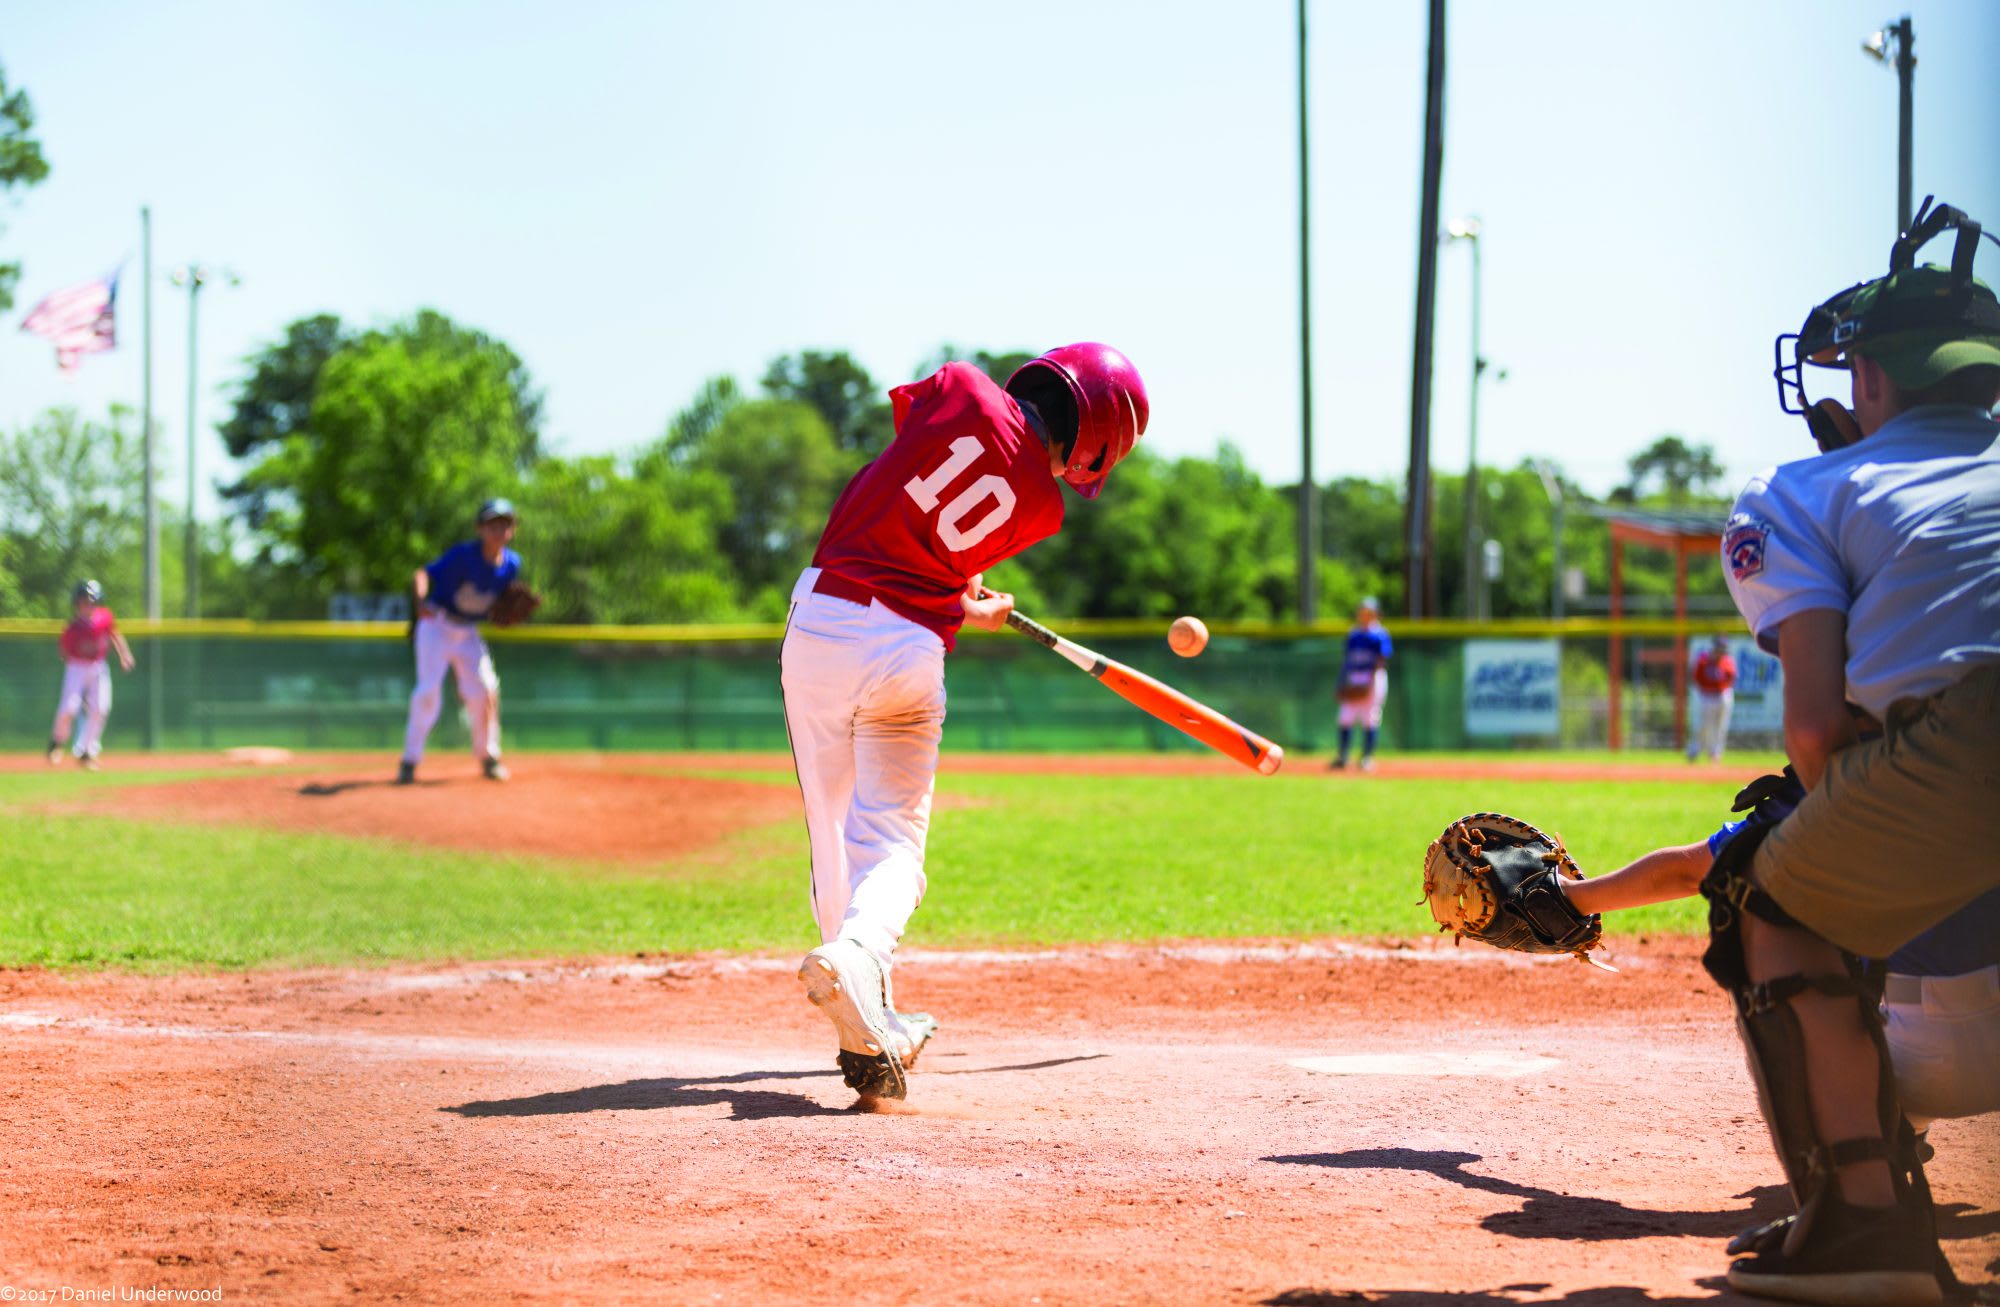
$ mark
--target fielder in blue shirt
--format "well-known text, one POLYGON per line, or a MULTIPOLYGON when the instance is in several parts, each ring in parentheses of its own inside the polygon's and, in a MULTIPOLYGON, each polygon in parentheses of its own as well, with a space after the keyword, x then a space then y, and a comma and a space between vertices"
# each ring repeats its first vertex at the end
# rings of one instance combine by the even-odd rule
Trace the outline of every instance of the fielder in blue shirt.
POLYGON ((479 507, 477 539, 459 543, 412 575, 417 610, 413 633, 416 679, 410 700, 405 746, 396 783, 412 784, 430 732, 441 710, 443 681, 448 670, 453 674, 469 721, 473 747, 486 779, 504 782, 509 775, 501 759, 497 674, 479 628, 496 601, 521 571, 521 558, 508 546, 517 528, 514 508, 506 499, 493 499, 479 507))

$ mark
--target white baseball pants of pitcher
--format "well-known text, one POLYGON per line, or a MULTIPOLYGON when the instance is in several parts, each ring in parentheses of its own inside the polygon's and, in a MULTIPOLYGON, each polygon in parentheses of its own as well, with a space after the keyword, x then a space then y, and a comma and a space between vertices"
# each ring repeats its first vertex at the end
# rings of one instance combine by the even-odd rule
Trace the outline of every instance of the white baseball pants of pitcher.
POLYGON ((1696 696, 1698 713, 1696 729, 1689 743, 1687 757, 1692 760, 1705 753, 1713 760, 1720 760, 1725 747, 1728 727, 1733 711, 1733 688, 1714 694, 1699 691, 1696 696))
POLYGON ((787 727, 804 803, 810 844, 812 907, 822 943, 844 938, 858 943, 877 959, 887 977, 892 955, 927 887, 923 864, 945 705, 944 648, 939 636, 874 602, 866 606, 812 591, 820 569, 808 568, 795 589, 780 661, 787 727))
POLYGON ((112 702, 112 683, 107 661, 66 659, 57 712, 50 738, 60 741, 67 737, 78 713, 83 713, 83 727, 74 742, 73 753, 80 758, 97 756, 112 702))
POLYGON ((476 624, 459 623, 440 615, 418 620, 414 638, 416 682, 411 694, 403 759, 412 763, 421 762, 427 740, 441 710, 443 681, 448 670, 454 675, 459 695, 466 709, 474 754, 483 759, 500 757, 500 732, 497 712, 489 712, 489 706, 497 702, 498 680, 489 652, 476 624))

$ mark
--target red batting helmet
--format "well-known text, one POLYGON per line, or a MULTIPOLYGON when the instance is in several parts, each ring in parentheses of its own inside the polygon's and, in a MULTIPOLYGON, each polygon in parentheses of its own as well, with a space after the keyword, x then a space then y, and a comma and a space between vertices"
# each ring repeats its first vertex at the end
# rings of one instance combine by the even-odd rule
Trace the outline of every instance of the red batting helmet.
POLYGON ((1145 430, 1150 413, 1145 386, 1135 366, 1118 350, 1100 343, 1085 342, 1055 348, 1023 365, 1009 380, 1008 389, 1013 390, 1015 380, 1033 372, 1048 372, 1065 384, 1075 404, 1078 419, 1076 437, 1070 449, 1062 476, 1083 498, 1096 498, 1111 468, 1130 453, 1145 430))

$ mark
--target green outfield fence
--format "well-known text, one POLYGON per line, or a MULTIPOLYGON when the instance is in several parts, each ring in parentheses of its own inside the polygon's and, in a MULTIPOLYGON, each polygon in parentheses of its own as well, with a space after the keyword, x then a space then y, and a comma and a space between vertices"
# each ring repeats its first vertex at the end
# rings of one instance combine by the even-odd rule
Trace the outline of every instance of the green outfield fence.
MULTIPOLYGON (((1390 626, 1396 645, 1383 731, 1385 747, 1403 750, 1602 748, 1610 744, 1610 668, 1617 649, 1622 745, 1634 749, 1671 747, 1677 742, 1673 666, 1691 643, 1719 631, 1741 637, 1740 628, 1696 621, 1583 619, 1558 622, 1406 622, 1390 626), (1504 642, 1554 641, 1560 656, 1553 729, 1474 734, 1466 719, 1466 668, 1504 642)), ((262 746, 397 751, 413 674, 400 624, 171 620, 125 624, 139 668, 115 679, 106 748, 177 750, 262 746)), ((505 737, 511 747, 647 750, 785 748, 777 662, 782 627, 527 627, 493 634, 491 643, 501 678, 505 737)), ((1075 640, 1179 687, 1295 751, 1329 750, 1335 734, 1334 687, 1345 627, 1217 624, 1207 653, 1184 661, 1165 648, 1163 620, 1053 623, 1075 640)), ((968 632, 948 661, 948 750, 1191 750, 1200 746, 1132 708, 1046 650, 1017 635, 968 632)), ((57 622, 0 621, 0 748, 35 749, 46 743, 61 679, 57 622)), ((431 738, 435 749, 464 746, 464 723, 448 709, 431 738)), ((1776 737, 1738 702, 1742 726, 1730 743, 1764 745, 1776 737)))

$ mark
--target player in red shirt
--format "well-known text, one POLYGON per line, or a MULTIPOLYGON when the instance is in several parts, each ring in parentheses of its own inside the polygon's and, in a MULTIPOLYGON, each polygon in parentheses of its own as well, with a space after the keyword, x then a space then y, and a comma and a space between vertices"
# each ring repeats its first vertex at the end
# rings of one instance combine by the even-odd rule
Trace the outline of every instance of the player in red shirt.
POLYGON ((1064 482, 1085 499, 1096 498, 1113 466, 1133 449, 1148 423, 1145 385, 1128 359, 1107 345, 1084 343, 1057 348, 1021 367, 1002 388, 970 364, 950 363, 929 378, 891 391, 896 438, 856 475, 837 500, 813 559, 794 589, 781 662, 786 718, 810 839, 812 905, 822 943, 807 955, 798 972, 809 997, 837 1026, 845 1082, 864 1098, 905 1097, 904 1071, 937 1027, 929 1015, 896 1013, 889 978, 892 955, 925 889, 924 852, 945 702, 943 661, 962 623, 997 631, 1012 610, 1013 596, 984 590, 982 572, 1061 529, 1064 482))
POLYGON ((1729 650, 1727 637, 1717 634, 1709 647, 1698 656, 1693 669, 1693 679, 1696 690, 1698 712, 1696 729, 1690 736, 1687 747, 1688 762, 1695 762, 1706 751, 1712 761, 1719 762, 1724 749, 1729 721, 1733 711, 1733 689, 1738 677, 1737 665, 1729 650))
POLYGON ((123 670, 129 673, 135 664, 127 642, 117 630, 113 613, 101 604, 103 590, 95 580, 83 580, 73 590, 73 617, 61 633, 59 644, 66 665, 58 707, 46 756, 51 766, 59 763, 79 710, 84 714, 84 726, 75 739, 74 754, 84 768, 95 770, 111 702, 111 682, 107 662, 108 653, 116 652, 123 670))

